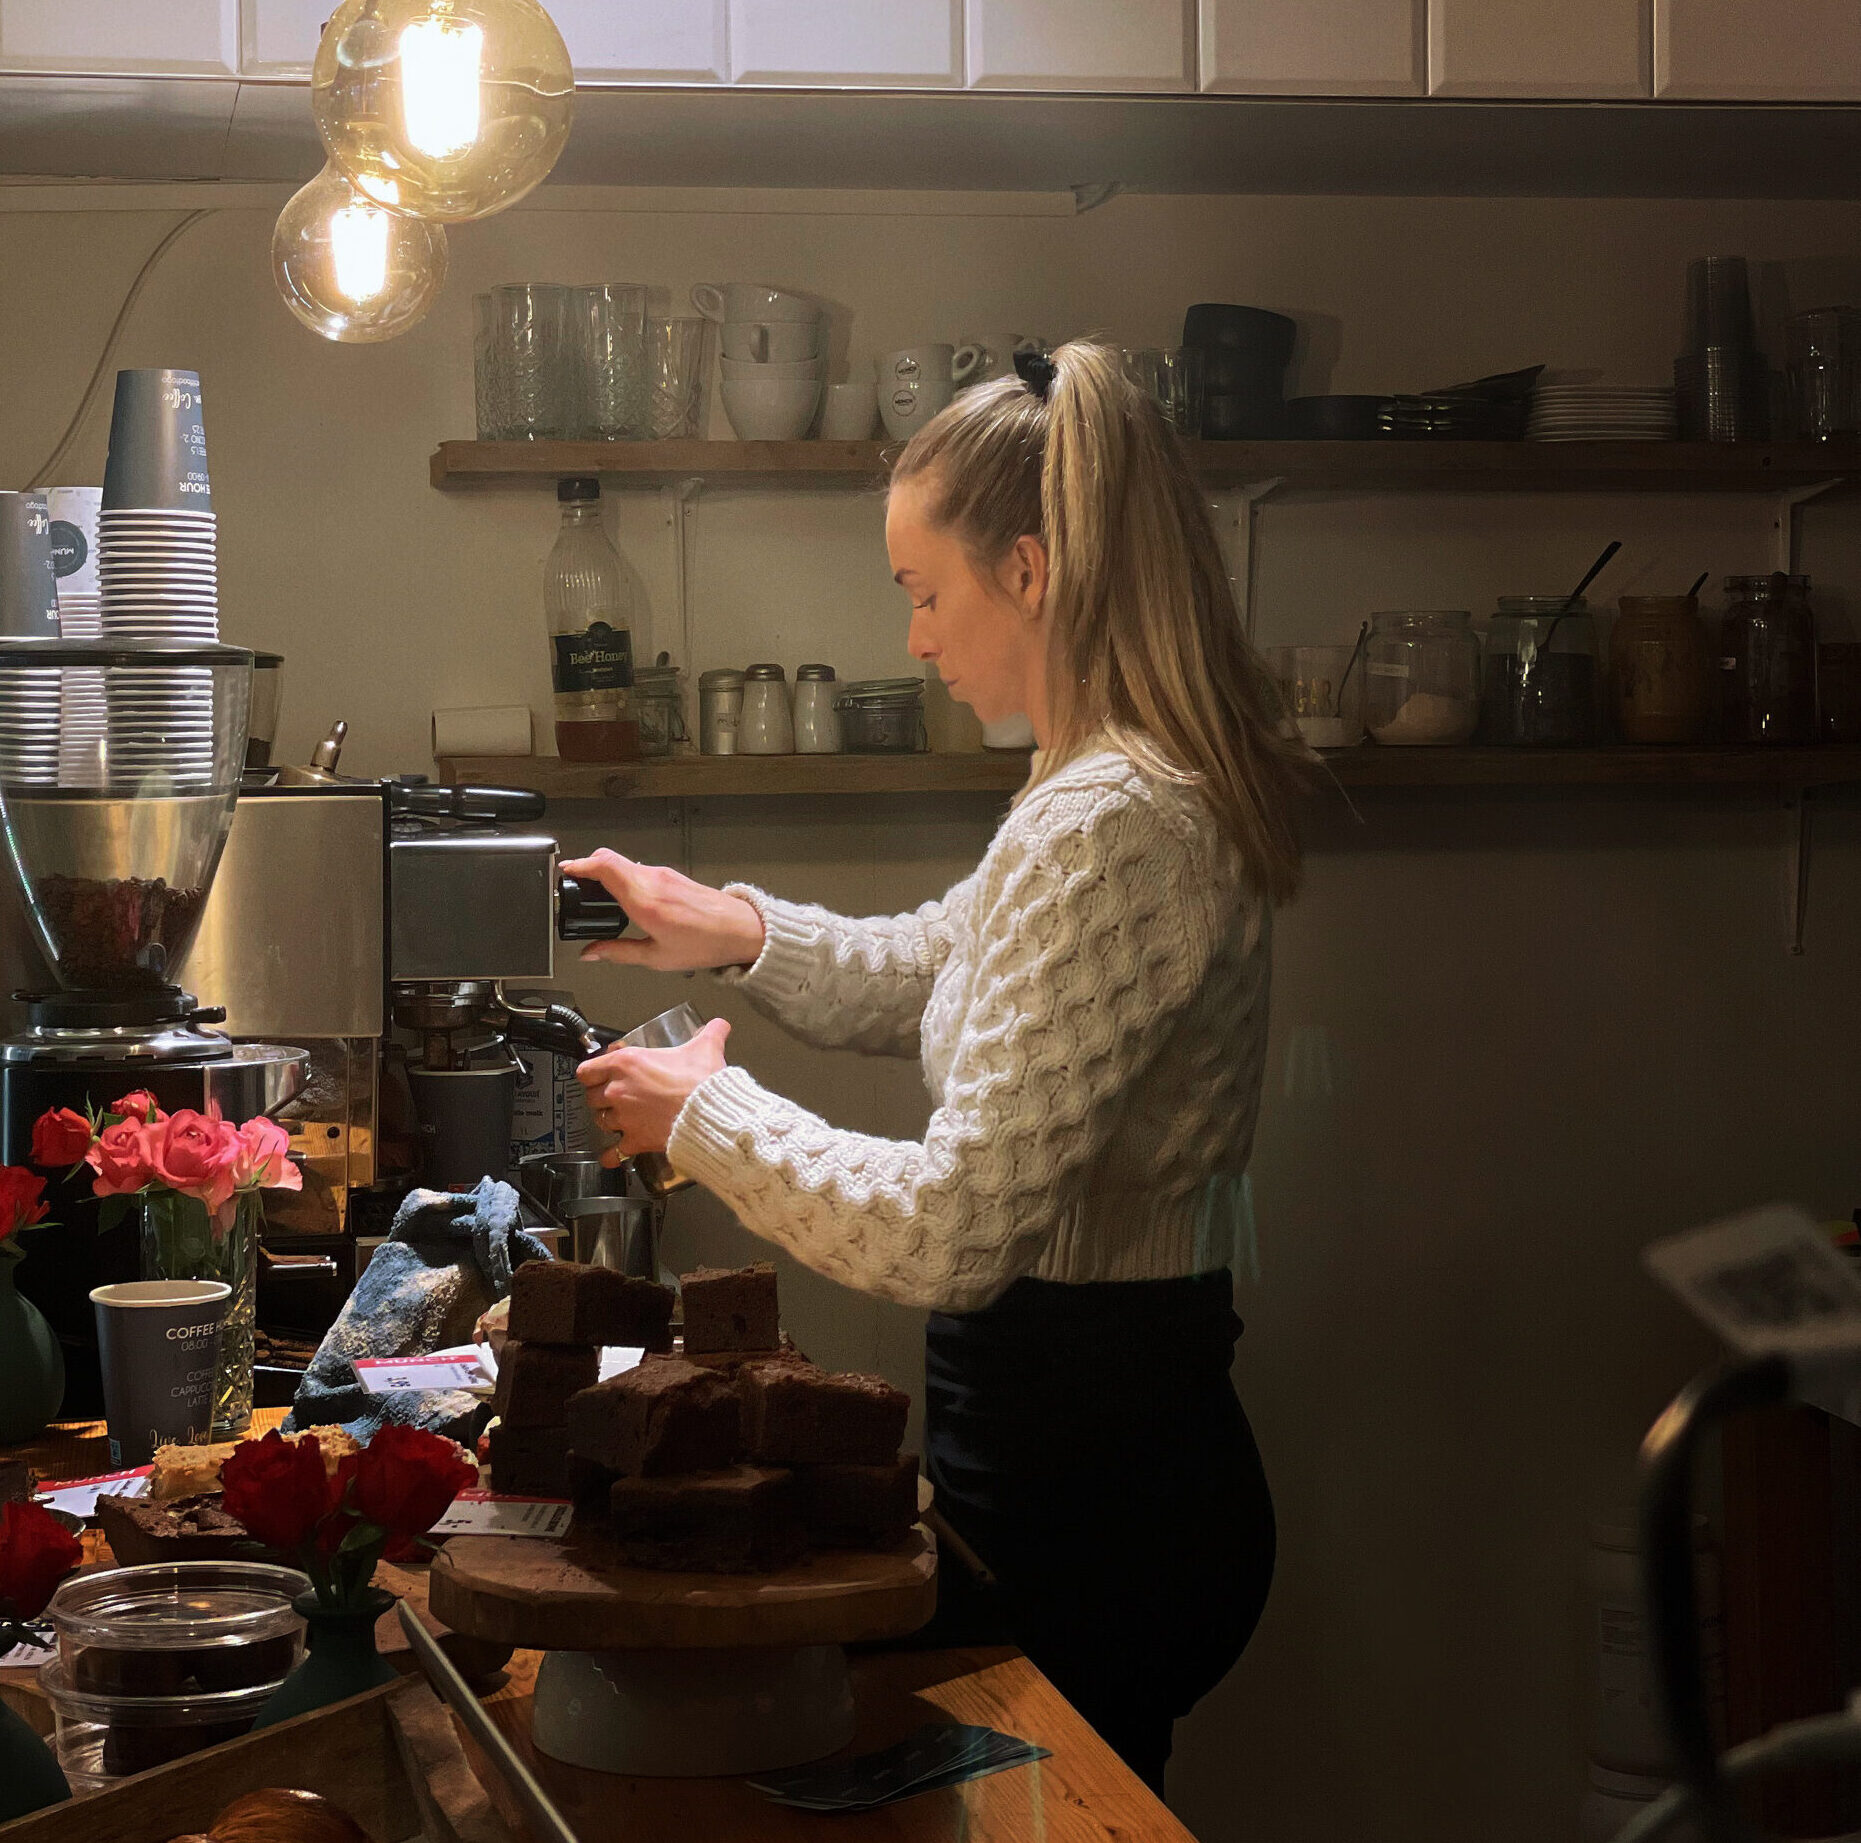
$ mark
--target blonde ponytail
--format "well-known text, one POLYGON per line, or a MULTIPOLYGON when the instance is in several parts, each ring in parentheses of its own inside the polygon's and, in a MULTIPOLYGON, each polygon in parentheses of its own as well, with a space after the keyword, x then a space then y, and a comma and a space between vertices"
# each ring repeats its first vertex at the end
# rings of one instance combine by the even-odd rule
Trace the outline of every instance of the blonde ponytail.
POLYGON ((892 473, 894 483, 919 477, 932 483, 932 522, 957 533, 982 567, 994 566, 1024 534, 1040 537, 1049 556, 1048 742, 1042 772, 1053 773, 1100 732, 1148 773, 1200 789, 1264 895, 1281 902, 1297 890, 1301 854, 1291 809, 1315 757, 1287 728, 1278 690, 1245 638, 1211 521, 1180 441, 1151 400, 1126 377, 1117 351, 1077 341, 1057 349, 1044 396, 1015 377, 968 391, 909 441, 892 473))

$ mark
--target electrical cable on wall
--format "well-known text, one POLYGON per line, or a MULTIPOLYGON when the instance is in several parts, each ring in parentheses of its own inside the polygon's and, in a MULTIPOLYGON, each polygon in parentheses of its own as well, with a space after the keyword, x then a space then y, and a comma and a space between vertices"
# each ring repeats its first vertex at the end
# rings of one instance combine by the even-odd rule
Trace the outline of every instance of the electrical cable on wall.
POLYGON ((132 281, 110 329, 101 352, 73 414, 47 459, 29 477, 25 485, 32 489, 50 483, 69 450, 97 398, 132 311, 152 273, 167 252, 191 226, 215 213, 212 208, 201 208, 188 212, 164 234, 147 256, 132 281))

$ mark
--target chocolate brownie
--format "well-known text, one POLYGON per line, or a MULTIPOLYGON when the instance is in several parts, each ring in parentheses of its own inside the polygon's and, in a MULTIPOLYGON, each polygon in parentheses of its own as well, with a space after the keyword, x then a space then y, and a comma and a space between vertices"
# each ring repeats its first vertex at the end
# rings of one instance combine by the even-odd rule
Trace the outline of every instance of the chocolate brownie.
POLYGON ((621 1478, 611 1487, 609 1520, 623 1557, 633 1565, 658 1569, 735 1572, 767 1571, 789 1566, 806 1551, 799 1496, 792 1472, 741 1464, 723 1469, 691 1472, 669 1477, 621 1478))
POLYGON ((777 1278, 773 1265, 765 1262, 737 1270, 701 1268, 680 1278, 684 1347, 688 1353, 761 1350, 774 1351, 779 1345, 777 1278))
POLYGON ((747 1364, 735 1374, 741 1401, 741 1442, 746 1457, 759 1463, 885 1465, 895 1457, 902 1441, 910 1398, 877 1376, 827 1373, 811 1365, 776 1362, 747 1364))
POLYGON ((618 1474, 608 1468, 571 1450, 568 1454, 566 1469, 568 1493, 579 1515, 605 1518, 608 1510, 609 1494, 618 1474))
POLYGON ((823 1464, 798 1468, 795 1474, 801 1488, 803 1520, 810 1543, 821 1547, 866 1549, 890 1547, 904 1537, 918 1518, 918 1462, 915 1454, 902 1454, 886 1465, 823 1464))
POLYGON ((520 1426, 500 1422, 491 1427, 489 1441, 492 1490, 512 1495, 569 1498, 568 1441, 566 1426, 520 1426))
POLYGON ((513 1339, 563 1345, 618 1346, 670 1348, 669 1325, 674 1303, 673 1291, 654 1282, 602 1266, 560 1262, 529 1261, 514 1273, 510 1297, 509 1334, 513 1339))
POLYGON ((142 1497, 103 1495, 96 1500, 96 1512, 105 1538, 117 1563, 125 1566, 174 1561, 213 1561, 249 1556, 253 1539, 243 1524, 225 1512, 217 1495, 202 1495, 157 1505, 142 1497))
POLYGON ((499 1364, 493 1411, 510 1427, 534 1428, 558 1426, 564 1423, 567 1402, 572 1395, 593 1385, 599 1374, 599 1350, 592 1346, 528 1342, 509 1339, 499 1364))
POLYGON ((729 1379, 672 1357, 650 1357, 636 1367, 571 1397, 567 1413, 570 1449, 578 1456, 624 1477, 712 1469, 731 1465, 736 1457, 739 1412, 736 1392, 729 1379))

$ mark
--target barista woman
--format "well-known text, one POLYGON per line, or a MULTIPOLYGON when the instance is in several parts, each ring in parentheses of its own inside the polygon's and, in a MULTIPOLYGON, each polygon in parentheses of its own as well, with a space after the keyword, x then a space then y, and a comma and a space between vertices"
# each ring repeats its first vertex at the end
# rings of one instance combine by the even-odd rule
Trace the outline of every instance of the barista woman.
POLYGON ((1273 1510, 1252 1435, 1230 1379, 1234 1339, 1226 1207, 1251 1154, 1267 1024, 1271 909, 1294 891, 1300 862, 1289 811, 1305 752, 1279 730, 1275 691, 1244 639, 1209 517, 1176 439, 1109 349, 1074 343, 963 395, 908 443, 893 474, 886 521, 889 557, 912 606, 908 647, 986 721, 1027 713, 1040 746, 1033 775, 972 875, 911 915, 854 920, 738 885, 721 891, 605 852, 565 868, 607 884, 647 937, 591 946, 592 957, 665 969, 719 968, 755 1005, 809 1043, 920 1059, 935 1104, 922 1140, 897 1142, 834 1128, 726 1063, 723 1021, 675 1051, 609 1050, 580 1069, 597 1116, 630 1153, 663 1148, 754 1231, 846 1286, 928 1309, 925 1445, 940 1508, 1000 1580, 1014 1638, 1131 1766, 1160 1791, 1174 1721, 1226 1673, 1255 1629, 1273 1568, 1273 1510))

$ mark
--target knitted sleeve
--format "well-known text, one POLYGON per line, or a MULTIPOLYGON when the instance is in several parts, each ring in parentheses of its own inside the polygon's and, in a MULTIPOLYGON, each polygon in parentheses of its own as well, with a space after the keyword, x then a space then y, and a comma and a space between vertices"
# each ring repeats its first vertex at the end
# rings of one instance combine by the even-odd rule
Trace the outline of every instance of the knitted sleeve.
POLYGON ((762 917, 766 939, 761 955, 749 969, 721 974, 728 983, 737 984, 759 1009, 806 1042, 824 1048, 848 1047, 876 1054, 918 1055, 919 1025, 936 975, 951 947, 947 908, 957 891, 908 915, 862 919, 843 918, 821 907, 783 901, 748 885, 733 884, 725 891, 749 901, 762 917))
POLYGON ((1073 1195, 1073 1184, 1115 1125, 1121 1096, 1142 1077, 1178 1013, 1190 1002, 1215 951, 1224 913, 1239 901, 1236 876, 1222 873, 1206 835, 1199 838, 1131 789, 1103 786, 1029 795, 998 836, 972 890, 979 965, 943 1092, 921 1144, 840 1131, 729 1067, 699 1085, 676 1120, 669 1148, 673 1163, 715 1192, 749 1228, 834 1280, 905 1303, 961 1310, 984 1305, 1034 1265, 1073 1195))

